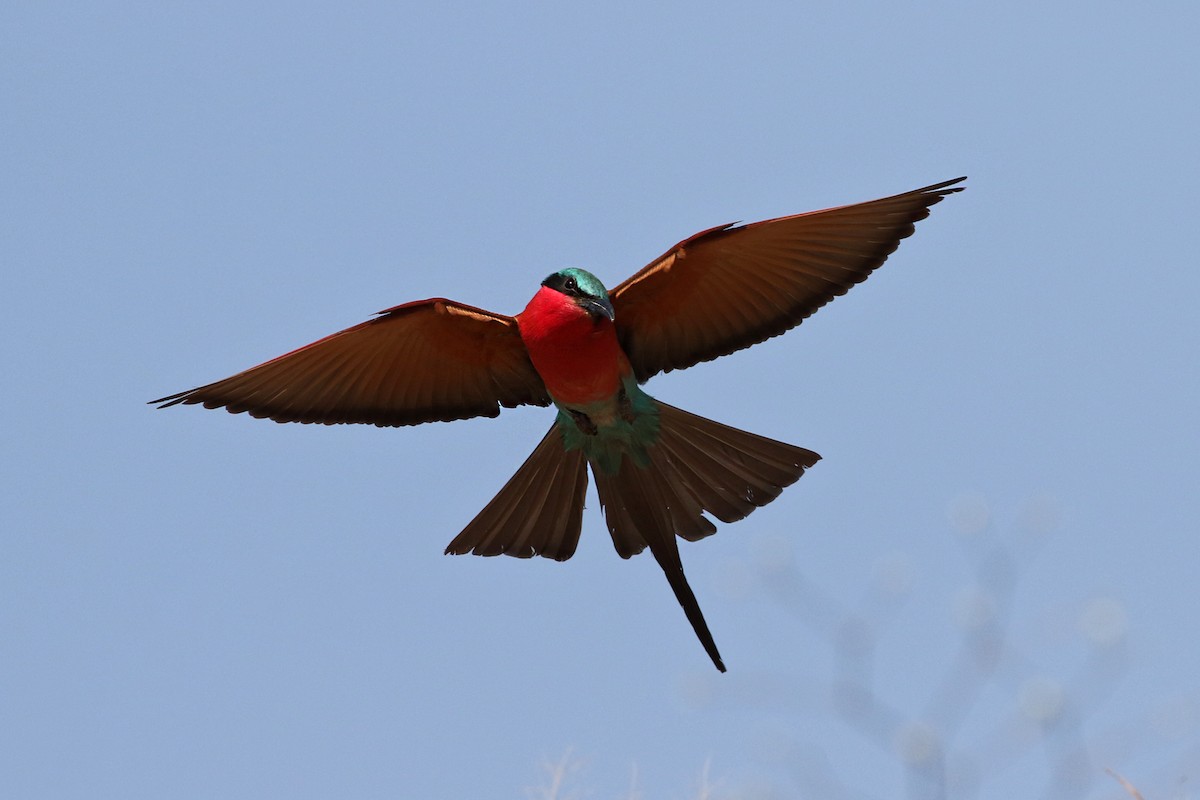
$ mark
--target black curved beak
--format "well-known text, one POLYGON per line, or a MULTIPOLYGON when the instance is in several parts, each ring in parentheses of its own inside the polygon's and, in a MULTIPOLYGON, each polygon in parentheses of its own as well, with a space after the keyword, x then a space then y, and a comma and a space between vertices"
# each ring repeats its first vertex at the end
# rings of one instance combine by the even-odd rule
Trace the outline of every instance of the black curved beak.
POLYGON ((606 298, 593 298, 590 297, 581 299, 580 304, 589 314, 597 322, 602 316, 611 321, 615 320, 615 315, 613 307, 610 301, 606 298))

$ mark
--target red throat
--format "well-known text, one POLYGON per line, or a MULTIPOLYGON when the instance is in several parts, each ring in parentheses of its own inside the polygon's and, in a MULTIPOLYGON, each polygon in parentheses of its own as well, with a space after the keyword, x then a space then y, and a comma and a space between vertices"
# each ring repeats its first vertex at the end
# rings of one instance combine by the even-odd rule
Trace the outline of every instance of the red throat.
POLYGON ((613 322, 605 318, 596 320, 569 297, 553 289, 542 287, 517 318, 520 333, 535 368, 541 376, 553 398, 562 403, 582 405, 612 398, 619 392, 622 376, 629 373, 630 367, 617 339, 613 322))

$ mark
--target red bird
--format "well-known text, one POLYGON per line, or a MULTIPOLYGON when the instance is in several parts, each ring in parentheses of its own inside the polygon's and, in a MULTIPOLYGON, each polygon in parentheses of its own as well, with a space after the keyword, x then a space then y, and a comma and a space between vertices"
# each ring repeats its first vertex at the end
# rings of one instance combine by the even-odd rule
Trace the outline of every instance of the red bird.
POLYGON ((282 422, 395 426, 498 415, 501 407, 555 404, 558 414, 547 435, 499 493, 450 544, 445 553, 569 559, 580 536, 589 465, 617 552, 625 559, 650 547, 708 655, 719 670, 726 669, 683 571, 676 536, 695 542, 717 530, 705 513, 727 524, 772 501, 820 458, 816 453, 701 418, 651 398, 639 386, 654 375, 716 358, 785 332, 871 274, 943 197, 962 190, 960 178, 887 198, 740 226, 719 225, 681 242, 610 292, 590 272, 570 267, 548 277, 522 313, 513 318, 439 298, 398 305, 370 320, 221 381, 153 401, 161 407, 193 403, 282 422))

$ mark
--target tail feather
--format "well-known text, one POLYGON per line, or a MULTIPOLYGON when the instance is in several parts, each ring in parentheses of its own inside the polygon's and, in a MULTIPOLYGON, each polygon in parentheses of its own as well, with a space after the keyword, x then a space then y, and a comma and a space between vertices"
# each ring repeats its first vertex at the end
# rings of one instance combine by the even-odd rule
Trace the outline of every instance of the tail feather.
MULTIPOLYGON (((659 436, 647 449, 648 463, 641 467, 630 457, 622 458, 615 474, 592 466, 606 522, 618 553, 625 559, 649 547, 706 652, 720 672, 726 669, 682 566, 676 536, 694 541, 712 534, 717 529, 705 512, 726 523, 738 520, 774 499, 819 459, 817 453, 735 429, 656 401, 659 414, 659 436)), ((510 555, 525 558, 538 555, 559 560, 569 559, 576 549, 581 529, 588 463, 583 450, 567 451, 557 422, 504 487, 447 547, 446 554, 510 555)))
POLYGON ((562 561, 574 555, 580 534, 587 481, 586 461, 580 451, 566 452, 559 427, 555 424, 524 463, 499 492, 446 548, 446 554, 507 555, 526 558, 538 555, 562 561))
POLYGON ((726 523, 742 519, 755 509, 769 503, 819 460, 820 456, 812 451, 724 425, 656 401, 660 411, 660 439, 651 453, 651 463, 661 471, 673 471, 703 509, 726 523))
POLYGON ((660 423, 659 438, 648 450, 649 464, 643 467, 624 457, 616 474, 593 468, 597 489, 608 527, 618 553, 626 559, 648 547, 659 564, 702 645, 720 672, 726 669, 683 570, 676 535, 693 541, 716 532, 705 511, 725 522, 737 521, 774 499, 820 458, 814 452, 729 427, 657 401, 660 423))
POLYGON ((723 488, 726 476, 721 468, 714 469, 713 460, 686 441, 672 441, 669 437, 665 442, 661 441, 651 456, 651 462, 658 469, 677 473, 679 482, 685 485, 689 494, 696 499, 701 508, 725 523, 743 518, 747 512, 743 511, 744 501, 740 502, 732 492, 723 488))
MULTIPOLYGON (((719 671, 725 672, 726 668, 694 594, 685 576, 676 540, 671 485, 660 478, 654 469, 638 467, 626 458, 621 469, 615 474, 595 471, 597 489, 610 531, 620 553, 625 539, 641 543, 635 553, 648 545, 705 650, 719 671)), ((633 554, 622 552, 625 557, 633 554)))
MULTIPOLYGON (((539 552, 546 536, 562 529, 562 522, 557 518, 560 511, 565 508, 569 509, 572 498, 582 492, 576 492, 574 482, 563 479, 571 476, 562 472, 565 459, 552 459, 553 463, 548 464, 536 474, 518 501, 513 503, 513 507, 506 524, 502 527, 494 528, 485 541, 486 546, 502 545, 505 553, 518 554, 539 552)), ((586 468, 578 473, 586 480, 586 468)), ((577 517, 582 518, 582 503, 577 517)))

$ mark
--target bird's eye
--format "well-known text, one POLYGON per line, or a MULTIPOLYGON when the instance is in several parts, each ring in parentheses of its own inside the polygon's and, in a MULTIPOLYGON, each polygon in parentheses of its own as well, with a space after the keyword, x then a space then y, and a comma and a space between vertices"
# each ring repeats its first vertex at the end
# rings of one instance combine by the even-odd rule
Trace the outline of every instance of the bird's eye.
POLYGON ((564 283, 564 288, 569 292, 577 292, 579 287, 576 279, 572 277, 568 277, 564 283))

